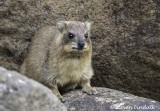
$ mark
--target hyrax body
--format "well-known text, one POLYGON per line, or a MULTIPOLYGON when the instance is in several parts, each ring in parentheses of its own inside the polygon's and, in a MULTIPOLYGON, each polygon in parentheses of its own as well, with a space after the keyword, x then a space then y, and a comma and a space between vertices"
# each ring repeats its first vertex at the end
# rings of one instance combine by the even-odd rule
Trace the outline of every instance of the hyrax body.
POLYGON ((95 94, 96 90, 92 88, 90 84, 90 80, 93 75, 92 64, 91 66, 92 49, 92 45, 90 37, 90 29, 91 25, 89 22, 81 23, 83 22, 73 21, 61 21, 59 22, 58 22, 56 27, 52 26, 43 28, 36 33, 31 43, 29 50, 29 52, 21 67, 20 71, 27 76, 36 80, 42 83, 52 89, 53 93, 55 93, 59 98, 63 98, 62 97, 58 90, 59 87, 63 88, 63 87, 67 88, 66 85, 69 88, 73 88, 74 85, 80 85, 84 91, 90 94, 95 94))

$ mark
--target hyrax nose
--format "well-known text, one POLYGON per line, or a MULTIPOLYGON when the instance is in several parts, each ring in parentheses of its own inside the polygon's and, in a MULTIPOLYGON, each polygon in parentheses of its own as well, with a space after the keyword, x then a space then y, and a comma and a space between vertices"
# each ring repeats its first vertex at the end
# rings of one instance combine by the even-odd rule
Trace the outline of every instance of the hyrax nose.
POLYGON ((84 48, 85 43, 83 42, 78 42, 78 49, 81 50, 84 48))

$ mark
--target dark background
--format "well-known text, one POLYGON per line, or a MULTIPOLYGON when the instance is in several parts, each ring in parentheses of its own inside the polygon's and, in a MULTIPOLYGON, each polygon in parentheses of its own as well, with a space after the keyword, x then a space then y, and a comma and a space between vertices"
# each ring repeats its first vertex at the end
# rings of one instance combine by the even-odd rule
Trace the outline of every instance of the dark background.
POLYGON ((19 67, 22 62, 27 51, 27 47, 32 40, 32 38, 36 31, 40 28, 47 25, 54 25, 56 21, 63 20, 75 20, 84 21, 89 20, 94 22, 92 29, 93 53, 93 64, 95 75, 92 81, 93 86, 101 86, 116 89, 134 94, 140 96, 146 97, 158 100, 160 100, 160 27, 160 0, 59 0, 0 0, 0 65, 13 70, 19 70, 19 67))

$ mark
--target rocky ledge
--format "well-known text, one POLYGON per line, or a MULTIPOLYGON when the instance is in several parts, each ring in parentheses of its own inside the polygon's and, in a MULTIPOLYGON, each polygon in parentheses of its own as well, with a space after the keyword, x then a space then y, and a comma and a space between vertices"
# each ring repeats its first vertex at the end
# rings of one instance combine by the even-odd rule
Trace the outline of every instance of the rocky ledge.
POLYGON ((73 91, 72 91, 64 95, 65 99, 66 102, 64 103, 68 108, 69 111, 147 111, 160 111, 160 102, 153 100, 140 97, 130 94, 115 90, 106 88, 96 88, 98 92, 98 94, 96 95, 87 95, 86 93, 82 93, 82 91, 77 91, 79 90, 73 91))
POLYGON ((22 75, 14 71, 10 71, 0 67, 0 111, 67 111, 67 106, 69 111, 113 111, 118 109, 120 111, 128 110, 129 111, 144 111, 147 109, 154 111, 159 111, 160 109, 160 102, 153 100, 135 96, 130 94, 124 93, 120 91, 115 90, 106 88, 96 88, 99 94, 95 95, 88 95, 79 90, 72 91, 65 94, 64 93, 64 97, 65 101, 63 105, 52 92, 51 90, 41 84, 22 75))

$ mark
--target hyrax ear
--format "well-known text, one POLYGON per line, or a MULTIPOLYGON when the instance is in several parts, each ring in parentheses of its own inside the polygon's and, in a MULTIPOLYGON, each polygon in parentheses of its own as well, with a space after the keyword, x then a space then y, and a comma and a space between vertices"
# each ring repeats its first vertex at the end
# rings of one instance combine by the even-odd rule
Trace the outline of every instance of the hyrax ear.
POLYGON ((85 25, 88 31, 90 31, 92 23, 87 21, 86 20, 85 25))
POLYGON ((61 33, 66 29, 67 23, 66 21, 60 21, 56 23, 56 25, 58 29, 61 33))

